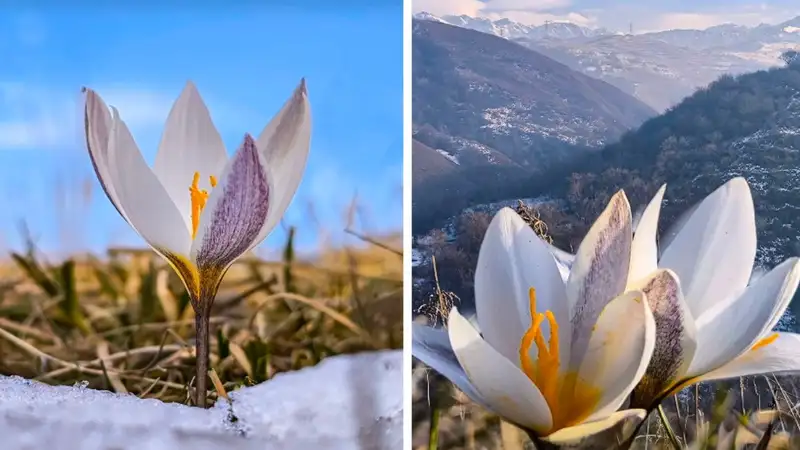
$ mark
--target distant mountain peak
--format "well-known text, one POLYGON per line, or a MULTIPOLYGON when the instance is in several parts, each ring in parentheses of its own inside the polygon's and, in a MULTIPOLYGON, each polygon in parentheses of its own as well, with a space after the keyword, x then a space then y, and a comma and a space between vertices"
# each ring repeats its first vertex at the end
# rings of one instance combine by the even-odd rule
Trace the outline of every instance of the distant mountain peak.
POLYGON ((601 29, 595 29, 583 26, 567 21, 552 21, 539 26, 528 25, 505 18, 494 20, 486 18, 463 15, 452 15, 436 16, 427 12, 421 12, 414 15, 415 19, 445 23, 486 33, 513 40, 518 39, 529 39, 536 40, 549 38, 560 39, 568 39, 600 36, 610 34, 609 30, 601 29))

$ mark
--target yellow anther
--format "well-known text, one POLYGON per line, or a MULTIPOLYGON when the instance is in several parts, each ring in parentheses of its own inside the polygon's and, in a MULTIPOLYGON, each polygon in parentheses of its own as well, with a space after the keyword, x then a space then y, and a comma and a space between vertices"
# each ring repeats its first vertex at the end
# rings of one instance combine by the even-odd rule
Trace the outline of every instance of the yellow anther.
POLYGON ((766 337, 759 340, 750 350, 753 351, 760 349, 767 346, 771 344, 778 339, 779 335, 778 333, 773 333, 766 337))
MULTIPOLYGON (((191 202, 191 207, 192 239, 195 238, 199 225, 201 215, 209 196, 209 192, 207 190, 199 188, 200 174, 199 172, 194 172, 192 183, 189 189, 191 202)), ((216 187, 217 183, 217 179, 213 176, 210 176, 209 179, 211 187, 216 187)))
POLYGON ((534 288, 529 288, 529 305, 532 323, 521 339, 519 353, 521 370, 536 385, 548 404, 553 420, 551 432, 579 423, 590 415, 600 398, 601 391, 579 379, 576 373, 562 373, 561 366, 559 342, 559 327, 554 314, 548 310, 542 313, 536 311, 536 292, 534 288), (541 326, 546 319, 550 330, 549 341, 545 341, 541 326), (535 343, 537 354, 535 361, 530 355, 531 348, 535 343))

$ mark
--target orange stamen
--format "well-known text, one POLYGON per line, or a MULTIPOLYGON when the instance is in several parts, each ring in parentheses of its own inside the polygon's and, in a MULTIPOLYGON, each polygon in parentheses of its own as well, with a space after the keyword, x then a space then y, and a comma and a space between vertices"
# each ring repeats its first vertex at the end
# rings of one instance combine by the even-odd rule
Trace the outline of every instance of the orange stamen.
MULTIPOLYGON (((191 216, 192 232, 191 236, 193 240, 197 234, 198 226, 199 228, 200 217, 209 197, 209 193, 207 190, 199 188, 200 173, 195 171, 193 178, 192 183, 189 189, 191 202, 191 216)), ((216 187, 217 183, 216 177, 210 175, 209 180, 212 188, 216 187)))

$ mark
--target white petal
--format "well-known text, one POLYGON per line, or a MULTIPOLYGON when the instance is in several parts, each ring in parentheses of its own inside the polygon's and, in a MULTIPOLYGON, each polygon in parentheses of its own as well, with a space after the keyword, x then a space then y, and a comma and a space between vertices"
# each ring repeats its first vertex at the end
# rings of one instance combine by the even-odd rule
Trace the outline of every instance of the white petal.
POLYGON ((222 174, 218 185, 212 192, 201 215, 197 234, 192 244, 191 257, 201 272, 207 268, 226 268, 234 261, 255 245, 255 241, 266 220, 270 206, 270 189, 265 168, 254 141, 250 135, 246 135, 243 144, 231 159, 222 174))
POLYGON ((611 301, 603 310, 600 315, 588 342, 588 350, 580 366, 579 378, 601 389, 601 396, 594 412, 586 421, 599 420, 619 409, 644 374, 655 346, 655 323, 644 294, 639 291, 629 291, 611 301))
POLYGON ((110 174, 109 140, 112 126, 112 116, 107 106, 100 96, 91 89, 86 89, 85 114, 85 130, 87 147, 94 170, 101 186, 112 204, 123 218, 129 222, 120 202, 114 186, 114 181, 110 174))
POLYGON ((480 395, 470 381, 460 364, 450 344, 447 331, 413 323, 412 328, 412 355, 448 379, 474 401, 486 409, 490 409, 489 405, 480 395))
MULTIPOLYGON (((521 217, 509 208, 503 208, 492 220, 487 230, 479 252, 475 276, 475 297, 477 318, 484 338, 498 351, 509 360, 519 365, 519 350, 522 337, 531 324, 529 290, 532 286, 536 290, 537 312, 551 310, 561 327, 559 345, 563 352, 568 352, 570 332, 569 312, 564 286, 554 260, 545 244, 524 221, 521 217)), ((549 325, 543 324, 542 333, 549 337, 549 325)), ((567 358, 568 353, 562 353, 562 360, 567 358)))
POLYGON ((659 400, 662 394, 685 376, 696 349, 696 326, 682 295, 679 281, 673 272, 667 269, 661 269, 642 281, 641 286, 654 317, 656 326, 656 345, 645 374, 634 390, 631 406, 649 409, 659 400))
POLYGON ((258 242, 264 239, 280 221, 293 198, 303 176, 309 152, 311 133, 311 112, 304 79, 298 86, 282 108, 264 129, 256 141, 256 145, 264 158, 270 182, 270 211, 266 222, 259 235, 258 242))
POLYGON ((168 116, 154 164, 153 171, 161 182, 189 228, 191 224, 191 204, 189 192, 195 171, 201 175, 201 187, 206 188, 210 176, 218 177, 225 166, 227 158, 226 150, 219 134, 211 119, 209 112, 194 84, 189 81, 181 94, 174 104, 168 116))
POLYGON ((109 144, 109 175, 114 181, 114 187, 131 225, 152 247, 161 253, 172 253, 188 257, 191 243, 191 238, 177 209, 158 179, 146 163, 126 125, 119 117, 117 110, 113 108, 113 119, 109 144))
POLYGON ((769 373, 783 374, 800 372, 800 335, 792 333, 778 333, 777 339, 768 345, 749 351, 730 362, 715 370, 700 376, 695 382, 717 380, 769 373))
POLYGON ((697 319, 697 350, 693 361, 689 369, 689 376, 701 375, 717 368, 741 355, 768 333, 789 305, 800 281, 800 266, 798 258, 791 258, 778 266, 748 287, 742 295, 724 303, 717 304, 697 319))
POLYGON ((646 277, 656 270, 657 266, 657 236, 659 215, 666 185, 662 185, 645 209, 639 222, 635 230, 631 246, 631 260, 628 278, 627 285, 630 289, 636 281, 646 277))
POLYGON ((741 293, 749 280, 756 254, 756 233, 753 203, 749 187, 743 178, 734 178, 705 198, 677 234, 659 261, 659 267, 672 269, 681 281, 685 297, 693 316, 698 318, 715 303, 726 300, 741 293))
POLYGON ((549 250, 553 255, 563 282, 566 284, 570 271, 575 259, 575 255, 560 249, 550 244, 547 244, 549 250))
POLYGON ((448 320, 448 329, 450 342, 460 364, 478 393, 489 405, 493 411, 515 424, 542 433, 547 431, 553 425, 548 405, 541 393, 522 371, 483 340, 465 318, 458 313, 457 308, 452 308, 448 320))
POLYGON ((566 449, 610 449, 629 438, 638 425, 648 413, 641 409, 629 409, 612 413, 608 416, 596 421, 584 423, 557 431, 543 440, 559 448, 566 449))
POLYGON ((632 235, 630 206, 624 192, 620 191, 612 197, 607 207, 593 225, 579 247, 567 285, 567 298, 571 307, 572 336, 571 341, 571 355, 569 361, 569 370, 577 370, 586 350, 591 331, 601 312, 609 302, 624 291, 628 275, 632 235))

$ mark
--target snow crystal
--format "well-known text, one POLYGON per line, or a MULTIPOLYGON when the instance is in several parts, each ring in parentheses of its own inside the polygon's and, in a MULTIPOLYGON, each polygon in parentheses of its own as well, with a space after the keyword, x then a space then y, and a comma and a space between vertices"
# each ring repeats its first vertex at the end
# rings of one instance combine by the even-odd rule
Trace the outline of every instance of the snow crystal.
POLYGON ((0 433, 3 437, 2 449, 7 450, 40 449, 57 450, 134 449, 138 450, 273 449, 370 450, 402 449, 402 351, 389 351, 327 358, 316 366, 295 372, 280 374, 270 381, 231 392, 232 404, 221 398, 212 409, 204 410, 183 405, 89 389, 84 386, 52 386, 18 377, 0 377, 0 433))

